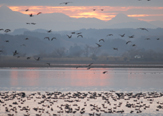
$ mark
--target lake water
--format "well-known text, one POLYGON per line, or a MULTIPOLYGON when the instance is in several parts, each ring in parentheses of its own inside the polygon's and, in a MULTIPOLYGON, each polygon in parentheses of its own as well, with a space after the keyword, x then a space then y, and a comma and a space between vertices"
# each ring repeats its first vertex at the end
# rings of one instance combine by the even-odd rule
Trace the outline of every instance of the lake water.
POLYGON ((161 68, 93 68, 89 70, 85 68, 77 68, 79 69, 73 68, 0 68, 0 91, 107 91, 111 90, 120 91, 131 91, 135 92, 142 91, 152 91, 163 92, 163 69, 161 68), (107 73, 103 74, 103 71, 107 71, 107 73))

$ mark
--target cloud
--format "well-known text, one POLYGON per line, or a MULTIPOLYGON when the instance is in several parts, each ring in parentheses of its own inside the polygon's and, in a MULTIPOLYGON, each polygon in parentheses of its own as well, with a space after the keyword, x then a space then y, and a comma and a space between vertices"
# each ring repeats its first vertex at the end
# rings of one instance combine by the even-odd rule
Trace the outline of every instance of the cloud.
POLYGON ((161 7, 163 3, 163 0, 149 0, 151 1, 144 0, 138 1, 140 0, 65 0, 67 1, 63 0, 1 0, 0 3, 1 5, 6 4, 4 5, 15 6, 64 6, 64 4, 60 4, 60 3, 68 1, 69 2, 73 2, 71 3, 70 3, 66 6, 154 6, 159 7, 159 6, 161 7))

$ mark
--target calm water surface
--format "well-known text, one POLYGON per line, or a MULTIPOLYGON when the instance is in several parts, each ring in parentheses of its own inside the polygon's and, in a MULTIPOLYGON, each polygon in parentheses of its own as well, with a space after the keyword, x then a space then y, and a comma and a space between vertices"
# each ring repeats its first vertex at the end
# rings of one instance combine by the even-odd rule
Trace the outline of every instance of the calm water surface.
POLYGON ((159 68, 93 68, 89 70, 85 68, 77 68, 79 69, 73 68, 0 68, 0 91, 55 91, 107 91, 111 90, 122 91, 156 91, 163 92, 163 69, 159 68), (103 74, 103 71, 109 71, 105 74, 103 74))

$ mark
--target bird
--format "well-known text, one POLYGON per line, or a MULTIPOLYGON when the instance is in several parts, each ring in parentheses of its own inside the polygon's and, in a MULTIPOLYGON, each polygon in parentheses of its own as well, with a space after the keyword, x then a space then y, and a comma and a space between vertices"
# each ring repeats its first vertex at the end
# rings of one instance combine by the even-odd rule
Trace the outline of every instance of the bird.
POLYGON ((77 35, 81 34, 83 32, 78 32, 77 35))
POLYGON ((113 36, 113 34, 109 34, 106 36, 113 36))
POLYGON ((132 41, 127 41, 126 44, 130 43, 132 41))
POLYGON ((137 28, 143 30, 148 31, 146 28, 137 28))
POLYGON ((2 51, 4 50, 0 50, 0 53, 4 52, 2 51))
POLYGON ((10 29, 5 29, 4 33, 5 31, 7 33, 11 31, 10 29))
POLYGON ((71 34, 75 34, 75 32, 71 32, 71 34))
POLYGON ((29 9, 24 10, 27 11, 29 11, 29 9))
POLYGON ((157 40, 160 40, 160 38, 157 38, 157 40))
POLYGON ((150 40, 150 38, 146 38, 146 40, 150 40))
POLYGON ((43 38, 46 39, 50 40, 50 38, 48 37, 43 38))
POLYGON ((99 47, 103 46, 101 45, 97 43, 96 43, 98 46, 99 47))
POLYGON ((0 29, 0 31, 4 30, 5 29, 0 29))
POLYGON ((35 25, 37 23, 32 23, 30 24, 35 25))
POLYGON ((82 37, 83 39, 83 36, 81 35, 76 36, 78 37, 82 37))
POLYGON ((134 38, 134 35, 130 36, 127 37, 131 38, 134 38))
POLYGON ((126 34, 120 35, 122 34, 118 34, 122 37, 126 36, 124 35, 126 34))
POLYGON ((32 57, 27 57, 27 59, 30 59, 32 57))
POLYGON ((27 23, 25 24, 29 24, 31 23, 27 23))
POLYGON ((25 40, 28 40, 30 38, 25 38, 25 40))
POLYGON ((4 41, 7 42, 9 42, 9 40, 4 41))
POLYGON ((40 59, 40 57, 34 59, 37 61, 41 60, 40 59))
POLYGON ((50 63, 46 63, 46 64, 50 66, 50 63))
POLYGON ((103 74, 107 73, 107 71, 104 71, 103 74))
POLYGON ((73 36, 71 35, 66 35, 69 37, 67 38, 71 38, 73 36))
POLYGON ((46 31, 49 33, 52 31, 50 30, 46 31))
POLYGON ((104 9, 101 9, 102 12, 104 9))
POLYGON ((100 39, 99 42, 101 41, 105 42, 104 39, 100 39))
POLYGON ((55 37, 54 37, 50 39, 52 40, 51 41, 54 39, 58 39, 55 37))
POLYGON ((113 48, 113 50, 117 50, 118 52, 118 48, 113 48))
POLYGON ((31 14, 29 14, 30 17, 34 17, 33 16, 32 12, 31 14))
POLYGON ((70 3, 73 3, 71 2, 64 2, 59 4, 65 4, 66 5, 70 3))
POLYGON ((135 44, 132 45, 133 47, 137 45, 135 44))
POLYGON ((93 9, 94 12, 96 9, 93 9))
POLYGON ((37 15, 41 14, 43 12, 38 12, 37 15))
POLYGON ((17 55, 18 53, 16 49, 13 53, 13 56, 17 55))
POLYGON ((94 63, 91 63, 87 66, 89 67, 94 63))

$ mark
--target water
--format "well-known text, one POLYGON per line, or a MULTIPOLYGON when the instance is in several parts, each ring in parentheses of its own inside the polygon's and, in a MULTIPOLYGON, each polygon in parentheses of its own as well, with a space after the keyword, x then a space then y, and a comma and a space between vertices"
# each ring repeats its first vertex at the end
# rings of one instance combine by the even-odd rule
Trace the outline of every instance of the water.
POLYGON ((89 70, 85 68, 77 68, 79 69, 73 68, 0 68, 0 91, 108 91, 112 90, 119 91, 131 91, 135 92, 142 91, 153 91, 162 92, 163 84, 163 69, 161 68, 93 68, 89 70), (107 73, 103 75, 103 71, 107 71, 107 73))

